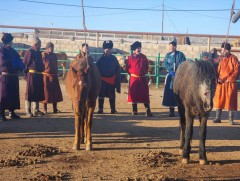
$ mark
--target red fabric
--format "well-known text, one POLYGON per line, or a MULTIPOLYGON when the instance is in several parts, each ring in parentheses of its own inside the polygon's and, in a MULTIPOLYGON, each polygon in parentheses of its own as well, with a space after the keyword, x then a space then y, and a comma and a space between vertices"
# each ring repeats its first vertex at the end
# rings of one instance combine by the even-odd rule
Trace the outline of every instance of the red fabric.
POLYGON ((134 54, 133 54, 129 56, 127 61, 126 64, 126 69, 129 74, 134 74, 141 77, 133 77, 131 76, 129 81, 128 100, 128 102, 133 103, 150 103, 149 96, 148 78, 144 76, 148 73, 148 66, 149 68, 148 61, 145 55, 141 54, 138 55, 134 54))
POLYGON ((101 81, 102 80, 108 83, 108 84, 115 85, 115 81, 116 75, 115 75, 111 77, 101 77, 101 81))
POLYGON ((238 77, 239 71, 239 63, 237 57, 231 54, 229 55, 231 56, 222 58, 218 66, 218 70, 219 78, 222 82, 217 84, 214 99, 214 108, 218 109, 222 109, 236 111, 237 109, 237 86, 236 81, 238 77))

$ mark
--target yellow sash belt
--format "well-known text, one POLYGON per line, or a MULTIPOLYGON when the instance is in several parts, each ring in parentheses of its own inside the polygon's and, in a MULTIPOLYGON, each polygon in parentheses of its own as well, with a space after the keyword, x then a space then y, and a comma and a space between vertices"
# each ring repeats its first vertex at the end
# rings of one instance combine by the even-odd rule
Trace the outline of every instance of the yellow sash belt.
POLYGON ((135 74, 130 74, 131 77, 140 78, 141 77, 145 77, 147 75, 141 76, 139 76, 135 74))

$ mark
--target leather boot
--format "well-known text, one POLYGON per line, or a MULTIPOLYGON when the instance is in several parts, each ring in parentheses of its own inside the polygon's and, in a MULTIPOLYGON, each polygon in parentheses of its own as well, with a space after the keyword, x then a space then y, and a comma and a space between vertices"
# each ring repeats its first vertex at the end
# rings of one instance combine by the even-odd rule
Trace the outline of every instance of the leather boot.
POLYGON ((137 115, 137 104, 133 103, 132 106, 132 115, 137 115))
POLYGON ((53 103, 53 113, 56 114, 61 112, 57 109, 57 103, 53 103))
POLYGON ((11 110, 10 112, 9 110, 9 115, 10 119, 20 119, 20 116, 16 115, 14 111, 15 110, 11 110))
POLYGON ((110 106, 111 110, 111 114, 115 114, 119 112, 116 111, 115 104, 115 99, 109 99, 110 106))
POLYGON ((7 121, 6 117, 5 116, 5 110, 0 110, 0 120, 3 121, 7 121))
POLYGON ((145 103, 144 105, 146 109, 146 114, 145 115, 149 117, 152 117, 153 116, 150 109, 150 105, 147 103, 148 104, 145 103))
POLYGON ((175 111, 174 107, 169 107, 169 112, 170 110, 169 117, 175 117, 175 115, 174 111, 175 111))
POLYGON ((234 125, 234 121, 233 120, 234 116, 234 112, 233 111, 229 111, 229 124, 234 125))
POLYGON ((213 118, 213 123, 221 123, 221 119, 222 109, 216 109, 216 116, 214 120, 213 118))
POLYGON ((98 114, 103 114, 103 108, 104 102, 104 98, 100 98, 99 96, 98 101, 98 108, 99 106, 98 114))

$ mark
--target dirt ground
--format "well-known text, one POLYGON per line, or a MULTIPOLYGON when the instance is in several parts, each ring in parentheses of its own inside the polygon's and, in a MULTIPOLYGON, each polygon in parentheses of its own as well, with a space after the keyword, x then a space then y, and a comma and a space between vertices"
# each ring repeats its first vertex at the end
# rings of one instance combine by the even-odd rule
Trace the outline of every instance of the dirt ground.
POLYGON ((240 180, 240 113, 236 112, 236 125, 228 125, 226 112, 224 113, 222 123, 217 124, 211 123, 216 112, 212 112, 208 122, 208 131, 206 145, 209 165, 199 165, 198 160, 198 127, 199 123, 197 118, 194 123, 194 136, 192 142, 191 162, 185 166, 180 163, 180 155, 178 154, 179 136, 179 124, 178 117, 172 118, 168 118, 168 109, 161 106, 162 94, 162 88, 156 89, 154 85, 151 85, 150 90, 151 106, 154 117, 150 118, 144 116, 144 109, 143 105, 138 105, 140 114, 136 116, 130 115, 131 111, 131 105, 127 103, 127 85, 123 84, 121 94, 117 94, 117 110, 120 114, 110 115, 109 103, 107 99, 105 101, 105 114, 101 115, 95 113, 94 118, 92 131, 93 135, 93 151, 84 151, 85 145, 81 145, 81 151, 76 151, 72 150, 74 138, 74 121, 71 103, 66 94, 64 82, 61 84, 64 100, 58 106, 62 113, 58 114, 52 114, 52 106, 49 104, 49 114, 40 118, 34 118, 28 119, 24 118, 24 103, 25 81, 20 79, 21 109, 16 112, 23 117, 19 120, 9 120, 5 122, 0 122, 0 180, 71 180, 97 181, 104 180, 138 181, 153 180, 240 180))

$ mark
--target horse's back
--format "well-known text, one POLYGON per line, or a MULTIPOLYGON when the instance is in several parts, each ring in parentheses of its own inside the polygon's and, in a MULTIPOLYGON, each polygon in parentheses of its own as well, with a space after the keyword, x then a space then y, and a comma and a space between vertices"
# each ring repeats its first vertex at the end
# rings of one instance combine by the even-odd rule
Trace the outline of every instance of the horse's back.
POLYGON ((194 61, 190 60, 187 60, 180 64, 176 72, 174 80, 173 90, 177 95, 181 90, 185 90, 188 85, 189 87, 189 81, 191 78, 192 73, 193 75, 193 71, 194 61))

